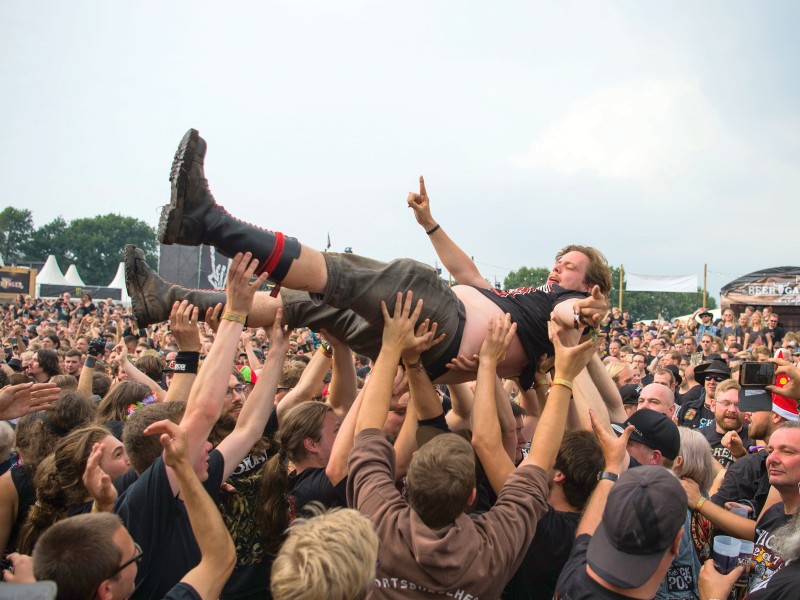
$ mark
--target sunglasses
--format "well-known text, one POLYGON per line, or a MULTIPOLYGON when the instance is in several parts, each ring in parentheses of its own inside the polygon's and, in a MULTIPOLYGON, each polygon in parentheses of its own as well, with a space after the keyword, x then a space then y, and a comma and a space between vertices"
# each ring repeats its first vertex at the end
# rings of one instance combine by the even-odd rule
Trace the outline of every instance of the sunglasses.
POLYGON ((134 556, 130 559, 119 566, 114 570, 110 577, 113 577, 119 573, 131 564, 135 562, 140 563, 143 557, 143 553, 142 549, 138 543, 134 542, 135 552, 134 556))
POLYGON ((729 378, 723 375, 712 375, 714 376, 709 376, 705 379, 709 379, 719 383, 729 378))

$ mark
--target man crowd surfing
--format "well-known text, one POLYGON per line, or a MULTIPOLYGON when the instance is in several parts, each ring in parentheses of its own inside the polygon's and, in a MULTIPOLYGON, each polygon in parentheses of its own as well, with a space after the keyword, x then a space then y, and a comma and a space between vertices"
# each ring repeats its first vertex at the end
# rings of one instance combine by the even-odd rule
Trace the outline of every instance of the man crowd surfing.
POLYGON ((559 251, 545 286, 496 291, 432 216, 424 180, 407 202, 457 286, 450 286, 431 267, 409 259, 382 262, 352 254, 321 253, 285 235, 238 220, 215 202, 205 175, 206 142, 192 129, 181 140, 171 171, 172 197, 162 211, 158 233, 161 244, 211 245, 232 260, 225 292, 190 290, 162 280, 133 245, 124 250, 130 310, 110 300, 19 298, 2 306, 0 381, 0 536, 4 571, 0 595, 50 592, 50 597, 116 600, 125 598, 330 599, 450 597, 464 599, 701 598, 796 599, 800 566, 800 332, 787 331, 770 307, 715 318, 702 307, 686 321, 643 323, 607 303, 611 272, 601 251, 572 243, 559 251), (772 362, 789 383, 752 393, 737 382, 742 361, 772 362), (743 554, 733 571, 719 572, 713 549, 724 535, 739 539, 743 554))

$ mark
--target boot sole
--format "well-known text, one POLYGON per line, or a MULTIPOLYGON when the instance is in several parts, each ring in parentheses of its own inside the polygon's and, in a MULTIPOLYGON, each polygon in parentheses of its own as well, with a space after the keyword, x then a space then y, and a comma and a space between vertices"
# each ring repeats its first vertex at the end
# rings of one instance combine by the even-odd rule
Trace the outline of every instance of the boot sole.
POLYGON ((194 157, 200 133, 194 129, 190 129, 183 137, 175 154, 169 178, 171 183, 171 199, 169 204, 162 207, 157 236, 160 243, 166 245, 175 244, 179 238, 186 192, 188 185, 190 165, 194 157))
POLYGON ((125 278, 127 293, 131 300, 133 314, 140 328, 146 328, 150 323, 143 292, 137 278, 137 248, 129 244, 125 246, 124 254, 125 278))

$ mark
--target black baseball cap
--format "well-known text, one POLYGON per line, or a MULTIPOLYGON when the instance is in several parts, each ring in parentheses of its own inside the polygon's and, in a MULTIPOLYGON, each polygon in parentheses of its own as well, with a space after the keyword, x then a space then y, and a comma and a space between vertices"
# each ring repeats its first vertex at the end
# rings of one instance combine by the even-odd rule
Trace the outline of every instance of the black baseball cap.
POLYGON ((640 385, 636 384, 629 384, 620 387, 619 391, 624 405, 638 405, 639 395, 642 389, 640 385))
POLYGON ((652 449, 660 451, 663 456, 673 461, 680 452, 680 436, 677 425, 666 415, 649 409, 640 409, 630 415, 628 419, 621 425, 612 426, 619 435, 631 424, 635 427, 629 439, 639 442, 652 449))
POLYGON ((641 466, 622 473, 609 494, 602 519, 590 541, 587 552, 587 562, 594 572, 613 585, 626 589, 636 588, 642 585, 652 576, 683 525, 687 514, 687 496, 679 481, 669 470, 659 466, 641 466))

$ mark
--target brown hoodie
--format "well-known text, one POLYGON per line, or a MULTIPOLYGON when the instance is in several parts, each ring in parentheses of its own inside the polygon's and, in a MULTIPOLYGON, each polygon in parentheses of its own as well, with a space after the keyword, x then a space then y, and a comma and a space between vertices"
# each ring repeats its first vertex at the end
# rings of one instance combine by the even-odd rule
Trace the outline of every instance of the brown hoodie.
POLYGON ((394 485, 394 451, 379 429, 363 430, 357 437, 349 458, 349 475, 347 489, 348 504, 369 517, 375 525, 380 541, 376 579, 371 597, 396 599, 429 595, 444 595, 463 600, 496 599, 519 565, 534 534, 537 521, 547 509, 548 486, 543 469, 531 465, 519 468, 510 476, 491 510, 474 519, 462 513, 453 523, 438 531, 430 530, 407 504, 394 485))

